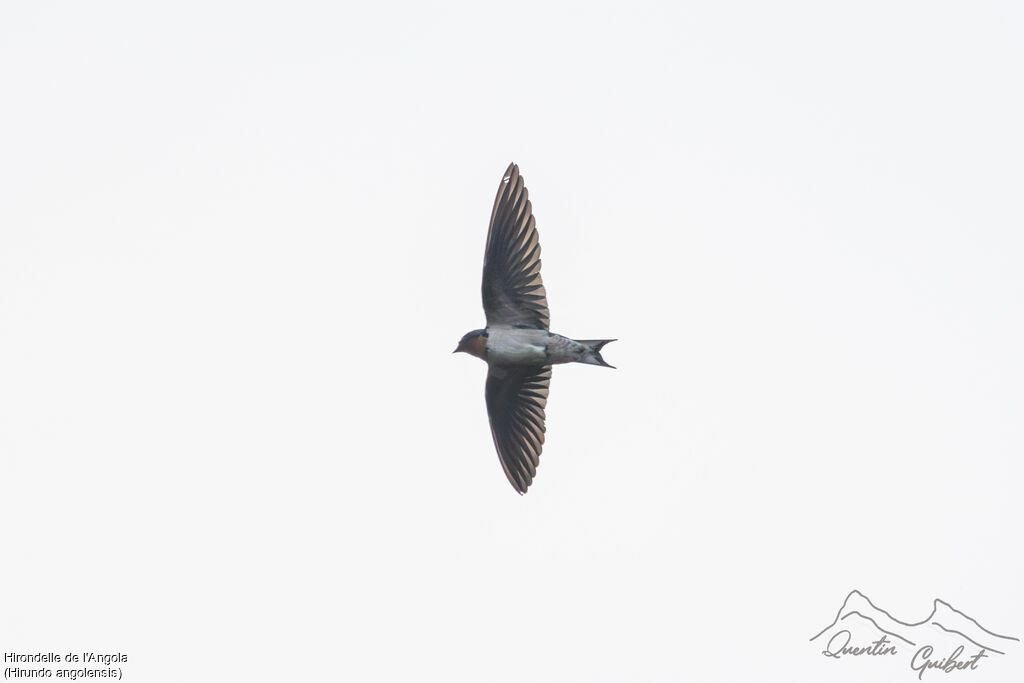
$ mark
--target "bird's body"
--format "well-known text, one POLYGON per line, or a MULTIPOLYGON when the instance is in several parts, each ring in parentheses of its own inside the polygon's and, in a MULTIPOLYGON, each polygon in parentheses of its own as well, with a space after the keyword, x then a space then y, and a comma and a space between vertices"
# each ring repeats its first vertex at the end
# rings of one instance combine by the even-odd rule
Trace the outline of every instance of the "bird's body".
POLYGON ((547 364, 547 350, 551 334, 545 330, 495 327, 488 329, 487 346, 487 362, 501 365, 542 365, 547 364))
POLYGON ((610 367, 601 356, 600 349, 611 340, 576 340, 548 331, 549 317, 545 290, 540 275, 540 246, 528 194, 517 166, 511 163, 502 179, 495 202, 485 250, 482 290, 487 327, 464 334, 456 349, 485 360, 489 366, 485 394, 493 439, 506 476, 519 493, 524 494, 535 476, 544 439, 546 405, 552 365, 575 362, 610 367))
POLYGON ((499 327, 473 332, 486 332, 479 337, 485 341, 473 345, 467 351, 492 364, 503 365, 550 365, 576 362, 608 366, 600 357, 599 352, 601 346, 612 340, 576 340, 544 330, 499 327))

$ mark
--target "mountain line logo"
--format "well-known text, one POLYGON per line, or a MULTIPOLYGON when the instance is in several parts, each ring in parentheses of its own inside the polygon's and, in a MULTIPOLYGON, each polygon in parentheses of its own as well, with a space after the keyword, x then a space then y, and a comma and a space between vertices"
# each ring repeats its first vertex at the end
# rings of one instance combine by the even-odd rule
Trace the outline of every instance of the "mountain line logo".
POLYGON ((1000 634, 986 628, 973 618, 943 600, 935 599, 931 613, 924 620, 917 622, 901 621, 885 610, 877 606, 863 593, 854 589, 847 595, 833 622, 809 639, 822 647, 821 654, 835 661, 852 657, 876 657, 893 660, 906 660, 922 681, 925 672, 969 672, 987 664, 990 659, 1018 653, 1020 638, 1000 634))

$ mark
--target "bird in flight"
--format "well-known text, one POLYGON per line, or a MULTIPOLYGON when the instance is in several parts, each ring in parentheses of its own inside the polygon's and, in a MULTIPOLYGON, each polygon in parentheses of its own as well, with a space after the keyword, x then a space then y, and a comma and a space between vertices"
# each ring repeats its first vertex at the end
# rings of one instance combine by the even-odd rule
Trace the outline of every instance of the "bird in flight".
POLYGON ((488 364, 485 395, 492 436, 501 464, 510 483, 521 494, 525 493, 536 475, 545 435, 545 410, 553 364, 575 362, 610 367, 601 356, 600 349, 614 339, 576 340, 549 332, 549 311, 541 275, 540 245, 528 193, 517 165, 513 163, 504 172, 493 207, 485 249, 482 284, 482 297, 487 326, 464 335, 455 350, 481 358, 488 364))

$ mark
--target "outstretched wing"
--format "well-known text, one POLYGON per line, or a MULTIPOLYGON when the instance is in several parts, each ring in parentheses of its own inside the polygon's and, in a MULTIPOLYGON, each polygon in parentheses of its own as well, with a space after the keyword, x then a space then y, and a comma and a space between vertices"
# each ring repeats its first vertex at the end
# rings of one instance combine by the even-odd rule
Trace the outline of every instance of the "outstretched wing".
POLYGON ((549 314, 545 289, 542 282, 539 239, 527 191, 517 165, 513 163, 508 167, 499 186, 492 213, 485 251, 482 287, 483 305, 488 327, 501 326, 537 329, 549 329, 549 314))
POLYGON ((545 434, 545 410, 551 375, 551 366, 503 366, 491 365, 489 369, 486 385, 486 401, 493 440, 506 476, 515 489, 521 494, 526 492, 536 474, 545 434))

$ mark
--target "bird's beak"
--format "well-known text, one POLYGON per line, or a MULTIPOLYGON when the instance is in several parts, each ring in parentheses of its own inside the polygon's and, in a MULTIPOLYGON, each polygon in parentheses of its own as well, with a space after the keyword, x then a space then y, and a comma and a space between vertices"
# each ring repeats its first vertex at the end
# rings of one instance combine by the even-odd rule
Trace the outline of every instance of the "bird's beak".
POLYGON ((459 352, 461 349, 462 348, 458 347, 452 352, 453 354, 459 352))

